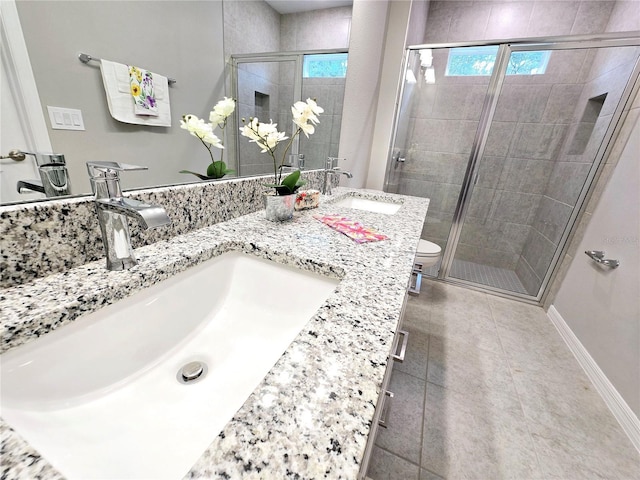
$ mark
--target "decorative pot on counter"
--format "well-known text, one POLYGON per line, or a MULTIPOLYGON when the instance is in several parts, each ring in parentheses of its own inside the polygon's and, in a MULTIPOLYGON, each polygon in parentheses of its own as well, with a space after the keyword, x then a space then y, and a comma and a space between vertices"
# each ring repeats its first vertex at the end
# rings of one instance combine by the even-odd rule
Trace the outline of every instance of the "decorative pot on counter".
POLYGON ((263 195, 265 208, 265 215, 267 220, 275 222, 290 220, 293 216, 294 208, 295 208, 296 194, 285 195, 265 194, 263 195))

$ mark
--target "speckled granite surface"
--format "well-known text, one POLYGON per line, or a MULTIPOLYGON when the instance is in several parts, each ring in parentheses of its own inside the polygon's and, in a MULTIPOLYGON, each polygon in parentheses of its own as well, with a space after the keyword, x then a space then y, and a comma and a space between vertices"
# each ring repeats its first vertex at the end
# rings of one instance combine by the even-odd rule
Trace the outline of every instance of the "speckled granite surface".
MULTIPOLYGON (((118 299, 228 250, 239 250, 340 278, 337 289, 320 308, 222 432, 211 432, 212 442, 185 478, 250 478, 349 479, 356 478, 364 452, 374 410, 401 310, 417 244, 429 200, 359 190, 337 189, 333 198, 323 197, 319 209, 297 212, 291 222, 269 223, 260 211, 136 249, 139 265, 126 272, 108 272, 100 260, 29 283, 2 290, 0 300, 2 311, 2 349, 7 350, 48 332, 118 299), (314 219, 312 214, 342 214, 389 236, 389 240, 358 244, 314 219), (386 215, 334 206, 331 202, 346 194, 385 199, 404 203, 396 215, 386 215)), ((6 424, 2 422, 2 478, 59 478, 59 474, 6 424)))
MULTIPOLYGON (((2 244, 2 253, 0 257, 0 287, 8 287, 27 282, 57 272, 61 272, 104 257, 102 241, 92 196, 81 197, 0 207, 0 237, 2 244)), ((135 248, 162 240, 254 212, 262 207, 261 197, 266 188, 262 185, 270 180, 269 176, 254 177, 187 184, 175 186, 135 191, 125 196, 164 207, 172 221, 172 225, 150 230, 141 230, 134 221, 130 225, 132 243, 135 248)), ((324 174, 321 170, 303 172, 303 176, 307 181, 305 188, 321 188, 324 174)))

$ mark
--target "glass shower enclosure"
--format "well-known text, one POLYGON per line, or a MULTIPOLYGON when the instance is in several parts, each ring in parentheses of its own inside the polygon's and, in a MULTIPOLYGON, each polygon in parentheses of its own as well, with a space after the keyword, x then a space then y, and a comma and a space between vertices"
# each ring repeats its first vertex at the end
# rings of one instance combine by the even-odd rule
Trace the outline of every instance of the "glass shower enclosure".
MULTIPOLYGON (((234 167, 240 176, 269 174, 274 172, 272 158, 237 134, 243 118, 247 121, 252 117, 257 117, 262 123, 272 121, 278 124, 278 131, 285 131, 290 138, 296 127, 292 120, 291 106, 296 101, 314 97, 324 112, 314 134, 308 137, 303 135, 296 137, 288 153, 292 155, 304 154, 302 169, 324 168, 327 157, 337 157, 338 150, 348 53, 342 49, 334 50, 318 50, 302 52, 287 52, 233 55, 230 59, 232 76, 231 80, 233 95, 238 102, 230 135, 236 154, 231 153, 227 158, 238 158, 238 163, 234 167)), ((280 151, 287 142, 280 142, 275 157, 280 158, 280 151)))
POLYGON ((406 51, 404 77, 397 108, 394 140, 390 152, 385 185, 385 191, 431 198, 422 238, 442 246, 441 262, 424 273, 445 280, 537 303, 542 297, 592 183, 602 167, 612 138, 624 115, 627 102, 638 81, 640 45, 638 31, 627 35, 605 34, 596 38, 580 36, 522 40, 500 43, 467 43, 414 46, 406 51))

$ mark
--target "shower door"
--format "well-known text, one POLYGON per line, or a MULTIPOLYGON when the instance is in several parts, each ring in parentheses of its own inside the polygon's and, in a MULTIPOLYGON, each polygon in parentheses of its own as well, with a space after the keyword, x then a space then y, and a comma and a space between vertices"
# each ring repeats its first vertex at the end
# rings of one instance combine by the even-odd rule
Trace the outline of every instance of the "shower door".
MULTIPOLYGON (((291 109, 294 102, 313 97, 324 110, 314 134, 308 137, 301 135, 295 138, 289 150, 290 154, 304 153, 304 169, 324 168, 327 157, 335 157, 338 153, 348 53, 341 49, 306 52, 283 52, 254 55, 233 55, 231 59, 233 76, 233 95, 237 100, 237 109, 234 120, 239 129, 242 125, 242 119, 256 117, 262 122, 272 121, 278 124, 278 130, 286 132, 289 138, 295 131, 291 109)), ((268 174, 273 172, 273 164, 270 155, 261 152, 255 145, 239 138, 235 124, 229 133, 236 141, 232 142, 237 152, 229 152, 227 158, 238 158, 237 172, 239 176, 268 174)), ((285 141, 277 146, 276 158, 281 158, 281 151, 287 146, 285 141)))
MULTIPOLYGON (((572 41, 571 37, 553 42, 534 41, 497 45, 477 45, 436 50, 447 51, 447 60, 438 63, 434 52, 435 84, 442 83, 430 105, 446 104, 437 96, 453 82, 459 82, 459 99, 468 98, 469 92, 463 82, 478 82, 483 77, 488 85, 482 109, 471 142, 459 187, 451 216, 447 218, 440 213, 447 196, 442 193, 449 184, 441 177, 436 185, 420 186, 419 195, 431 198, 430 213, 426 219, 423 237, 443 246, 442 264, 432 274, 438 278, 536 302, 541 298, 591 184, 600 166, 638 74, 639 38, 612 39, 572 41)), ((451 167, 438 164, 410 175, 404 175, 418 164, 410 152, 401 163, 391 159, 387 179, 393 179, 392 171, 402 169, 397 189, 398 193, 417 194, 410 189, 425 175, 437 175, 451 167)), ((432 136, 457 136, 459 131, 452 127, 446 133, 431 129, 432 136)), ((421 137, 413 129, 404 145, 413 146, 421 137)), ((437 114, 461 117, 461 106, 453 104, 449 112, 437 114)), ((399 117, 393 153, 397 153, 402 125, 399 117)), ((424 112, 430 107, 414 101, 413 108, 424 112)))
MULTIPOLYGON (((298 55, 277 55, 249 56, 233 56, 234 88, 234 97, 237 101, 235 120, 237 127, 232 129, 235 140, 236 153, 234 157, 238 159, 237 172, 239 176, 270 174, 274 172, 273 160, 270 155, 261 152, 256 146, 238 135, 238 128, 242 127, 242 119, 258 118, 260 122, 267 123, 271 121, 278 124, 279 131, 285 131, 289 138, 293 132, 291 105, 301 97, 301 79, 302 65, 298 55)), ((279 150, 284 148, 282 142, 278 146, 277 159, 281 155, 279 150)), ((292 153, 298 151, 293 148, 292 153)))
MULTIPOLYGON (((385 190, 393 193, 430 198, 430 203, 423 230, 423 237, 441 246, 444 251, 454 218, 458 199, 462 189, 476 133, 480 125, 484 101, 487 96, 490 80, 490 76, 454 77, 446 75, 446 68, 451 48, 427 48, 408 51, 400 106, 396 121, 395 138, 385 184, 385 190)), ((428 269, 427 275, 438 276, 439 264, 428 269)))

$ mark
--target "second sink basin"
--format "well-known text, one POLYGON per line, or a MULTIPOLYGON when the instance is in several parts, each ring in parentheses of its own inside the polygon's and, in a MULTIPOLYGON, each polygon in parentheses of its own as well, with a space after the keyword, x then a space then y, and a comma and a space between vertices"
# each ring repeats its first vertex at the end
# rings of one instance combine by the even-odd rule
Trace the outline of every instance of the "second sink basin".
POLYGON ((402 204, 389 202, 379 200, 375 200, 356 196, 348 195, 343 198, 332 203, 337 206, 341 206, 355 209, 364 210, 376 213, 389 214, 394 214, 401 208, 402 204))
POLYGON ((67 478, 170 479, 183 477, 242 405, 306 324, 334 290, 340 281, 237 252, 228 252, 93 313, 1 356, 2 389, 1 396, 3 418, 67 478), (182 367, 198 361, 205 371, 197 380, 184 383, 182 367))

